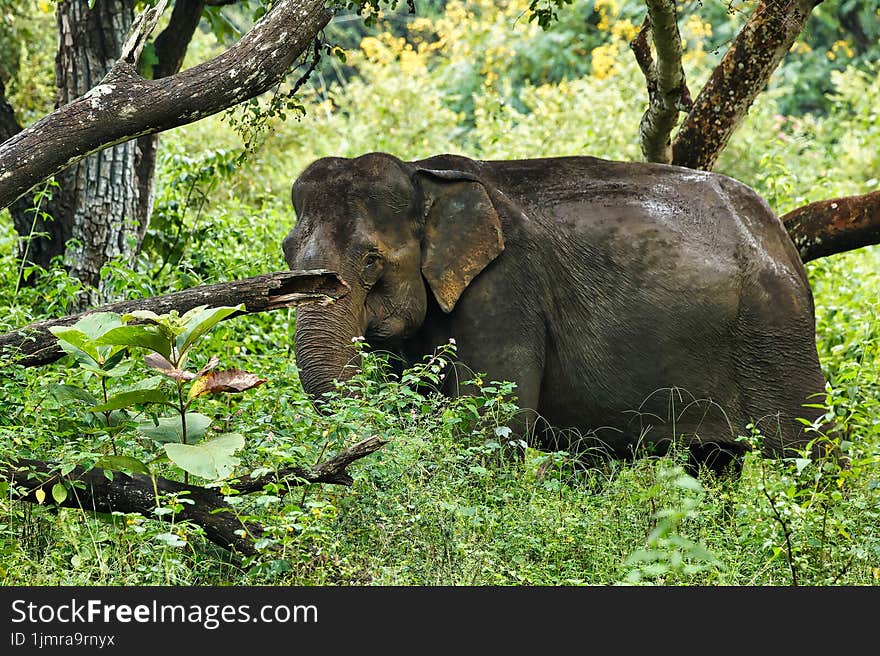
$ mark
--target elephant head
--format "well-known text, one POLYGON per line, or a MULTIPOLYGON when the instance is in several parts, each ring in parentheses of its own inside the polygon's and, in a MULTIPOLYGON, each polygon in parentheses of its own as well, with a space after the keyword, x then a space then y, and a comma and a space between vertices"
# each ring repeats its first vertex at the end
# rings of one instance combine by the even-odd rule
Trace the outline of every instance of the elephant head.
POLYGON ((429 294, 433 294, 441 311, 450 313, 471 281, 504 250, 500 219, 485 185, 469 172, 421 168, 386 154, 372 153, 355 159, 325 158, 312 163, 294 183, 291 195, 298 222, 282 243, 286 262, 293 269, 327 269, 337 271, 350 286, 350 293, 330 306, 306 305, 297 309, 295 351, 303 388, 313 397, 333 389, 333 379, 346 380, 353 374, 351 341, 362 335, 372 347, 392 349, 417 333, 427 313, 429 294))

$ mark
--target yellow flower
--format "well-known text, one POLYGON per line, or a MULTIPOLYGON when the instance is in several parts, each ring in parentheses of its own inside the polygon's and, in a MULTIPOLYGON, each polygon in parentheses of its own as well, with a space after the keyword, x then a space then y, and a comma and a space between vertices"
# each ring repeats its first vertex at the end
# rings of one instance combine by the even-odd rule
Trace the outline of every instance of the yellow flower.
POLYGON ((628 42, 632 40, 639 31, 639 27, 635 25, 628 19, 621 19, 614 24, 611 29, 611 32, 614 37, 620 38, 628 42))
POLYGON ((832 48, 832 52, 836 54, 838 51, 842 51, 847 57, 852 58, 855 54, 853 50, 847 41, 843 40, 838 40, 833 44, 832 48))
POLYGON ((617 43, 611 43, 594 48, 591 53, 592 57, 592 75, 598 79, 606 79, 612 76, 615 72, 616 59, 619 53, 619 49, 617 43))
POLYGON ((697 14, 690 14, 686 20, 683 27, 686 34, 691 37, 697 39, 703 39, 712 36, 712 25, 708 22, 703 21, 697 14))
POLYGON ((612 31, 612 21, 618 17, 619 13, 619 9, 615 0, 596 0, 594 4, 594 10, 599 12, 600 18, 597 28, 602 31, 612 31))

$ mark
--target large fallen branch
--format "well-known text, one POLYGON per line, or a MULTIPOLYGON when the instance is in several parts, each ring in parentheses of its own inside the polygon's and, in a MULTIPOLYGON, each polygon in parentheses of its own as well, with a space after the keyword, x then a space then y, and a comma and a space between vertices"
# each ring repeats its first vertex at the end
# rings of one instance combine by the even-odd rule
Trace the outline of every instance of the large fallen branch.
POLYGON ((805 262, 826 256, 880 243, 880 190, 869 194, 849 196, 814 202, 791 211, 781 217, 783 223, 798 249, 801 259, 805 262))
POLYGON ((349 286, 334 272, 321 270, 276 272, 230 282, 195 287, 160 296, 114 303, 95 308, 79 314, 36 322, 15 331, 0 335, 0 356, 23 366, 38 366, 56 361, 64 355, 55 338, 48 330, 51 326, 72 325, 84 315, 102 311, 122 314, 136 310, 150 310, 160 315, 176 309, 181 314, 197 306, 206 305, 213 307, 245 304, 245 310, 232 316, 291 307, 306 303, 328 303, 345 296, 349 286))
POLYGON ((142 14, 123 50, 122 56, 103 80, 86 94, 59 108, 36 123, 0 144, 0 209, 5 208, 35 185, 97 150, 146 134, 151 134, 193 122, 263 93, 281 81, 297 58, 304 53, 332 16, 323 0, 279 0, 247 34, 228 50, 208 61, 171 76, 151 80, 142 78, 137 71, 138 57, 165 3, 142 14))
MULTIPOLYGON (((42 503, 94 512, 110 513, 115 512, 140 514, 146 518, 193 522, 203 528, 207 539, 220 546, 249 556, 257 553, 254 543, 263 533, 263 527, 251 522, 242 522, 235 511, 224 499, 219 489, 190 485, 160 477, 114 472, 109 477, 104 469, 77 467, 63 476, 59 473, 58 464, 30 459, 16 459, 7 465, 0 465, 0 478, 19 491, 13 497, 29 503, 42 503), (177 494, 194 503, 181 503, 182 509, 173 516, 154 512, 158 505, 157 495, 177 494), (52 498, 51 489, 57 482, 64 482, 69 492, 59 505, 52 498)), ((246 475, 231 483, 232 487, 245 494, 262 491, 267 484, 274 483, 290 487, 318 483, 350 485, 353 480, 346 470, 349 465, 381 448, 388 441, 373 436, 341 451, 326 461, 310 468, 290 467, 268 475, 252 478, 246 475)))

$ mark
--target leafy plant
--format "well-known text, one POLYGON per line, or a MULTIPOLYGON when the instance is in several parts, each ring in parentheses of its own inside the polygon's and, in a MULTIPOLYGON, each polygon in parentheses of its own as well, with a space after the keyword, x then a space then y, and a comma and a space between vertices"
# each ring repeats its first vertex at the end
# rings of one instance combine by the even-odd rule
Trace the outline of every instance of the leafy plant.
POLYGON ((206 395, 243 392, 267 381, 255 375, 238 369, 214 371, 220 360, 214 355, 197 371, 188 370, 187 364, 194 346, 221 320, 243 310, 243 305, 214 307, 202 306, 194 308, 182 315, 175 311, 162 315, 149 311, 137 311, 124 315, 106 312, 88 314, 69 327, 50 328, 64 350, 73 357, 74 362, 91 377, 97 378, 100 386, 100 396, 96 398, 88 390, 70 385, 55 388, 55 393, 85 402, 89 410, 103 416, 114 455, 100 459, 99 464, 109 469, 120 468, 149 474, 150 466, 132 457, 118 455, 114 435, 132 428, 163 446, 164 454, 150 461, 150 465, 167 459, 185 471, 185 481, 190 473, 211 480, 229 477, 239 460, 233 455, 244 446, 245 438, 237 433, 225 433, 208 440, 203 440, 212 418, 190 410, 195 400, 206 395), (126 356, 133 349, 148 351, 143 361, 159 374, 126 386, 111 386, 110 381, 128 376, 135 362, 126 356), (155 414, 148 420, 134 422, 125 410, 150 406, 171 408, 176 414, 170 416, 155 414))

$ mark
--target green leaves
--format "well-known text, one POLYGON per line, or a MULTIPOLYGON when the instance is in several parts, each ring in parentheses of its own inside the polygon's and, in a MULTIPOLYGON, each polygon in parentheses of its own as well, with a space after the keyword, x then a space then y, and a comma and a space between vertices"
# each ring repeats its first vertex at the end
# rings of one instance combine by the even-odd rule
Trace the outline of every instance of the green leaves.
POLYGON ((144 474, 150 476, 151 472, 147 465, 133 457, 122 455, 109 455, 101 458, 95 462, 95 466, 105 469, 116 471, 138 473, 144 474))
POLYGON ((66 500, 68 494, 65 485, 57 481, 52 487, 51 491, 52 497, 58 505, 62 503, 66 500))
POLYGON ((144 348, 160 354, 167 359, 171 356, 171 345, 167 331, 156 325, 124 325, 112 329, 96 340, 97 344, 121 345, 144 348))
MULTIPOLYGON (((244 310, 244 304, 233 306, 211 307, 204 305, 193 308, 182 315, 175 311, 160 315, 148 310, 132 312, 123 316, 113 313, 103 312, 88 314, 71 326, 50 328, 63 350, 72 355, 80 368, 99 377, 101 384, 100 397, 74 385, 52 385, 48 393, 59 403, 69 400, 85 402, 92 413, 103 413, 106 421, 105 431, 112 437, 130 426, 113 420, 116 414, 127 420, 125 410, 153 404, 161 404, 175 408, 177 414, 140 422, 133 427, 137 432, 163 446, 165 453, 151 462, 169 460, 187 472, 213 481, 229 476, 239 461, 233 454, 244 446, 245 438, 238 433, 227 433, 203 442, 212 421, 211 417, 187 410, 194 400, 204 395, 224 393, 239 393, 263 384, 267 380, 240 369, 212 372, 220 360, 214 355, 197 373, 184 368, 191 349, 222 320, 244 310), (113 378, 128 375, 135 361, 124 357, 133 349, 147 350, 144 363, 161 374, 147 378, 111 393, 107 385, 113 378), (191 383, 188 393, 184 386, 191 383)), ((110 477, 115 470, 150 474, 149 467, 136 458, 118 454, 114 454, 101 457, 97 463, 110 477)), ((53 498, 60 504, 66 497, 67 489, 59 484, 52 488, 53 498)))
MULTIPOLYGON (((201 306, 193 309, 184 314, 180 319, 184 329, 176 336, 175 347, 181 357, 203 336, 208 332, 220 321, 232 315, 245 309, 243 303, 233 307, 225 306, 210 308, 206 306, 201 306)), ((180 361, 174 364, 180 365, 180 361)))
POLYGON ((107 360, 116 354, 120 350, 107 345, 101 345, 98 341, 103 335, 114 328, 122 325, 121 317, 114 313, 100 312, 86 315, 71 326, 53 326, 48 329, 59 340, 59 346, 66 352, 74 356, 75 360, 81 365, 96 367, 98 371, 111 369, 119 363, 119 359, 107 365, 107 360))
POLYGON ((109 398, 107 402, 96 405, 89 409, 93 412, 104 412, 126 408, 138 404, 161 403, 167 403, 167 392, 160 388, 154 388, 152 389, 138 389, 121 392, 109 398))
POLYGON ((165 444, 165 450, 170 460, 187 472, 211 480, 218 480, 228 477, 241 460, 232 455, 244 446, 245 440, 242 435, 235 433, 225 433, 216 438, 197 445, 171 443, 165 444))
MULTIPOLYGON (((177 442, 182 442, 183 436, 183 426, 180 416, 171 416, 169 417, 159 417, 155 423, 152 421, 142 422, 137 425, 137 430, 158 443, 177 442)), ((213 420, 204 414, 187 412, 186 417, 186 427, 187 443, 193 443, 199 441, 204 435, 213 420)))

